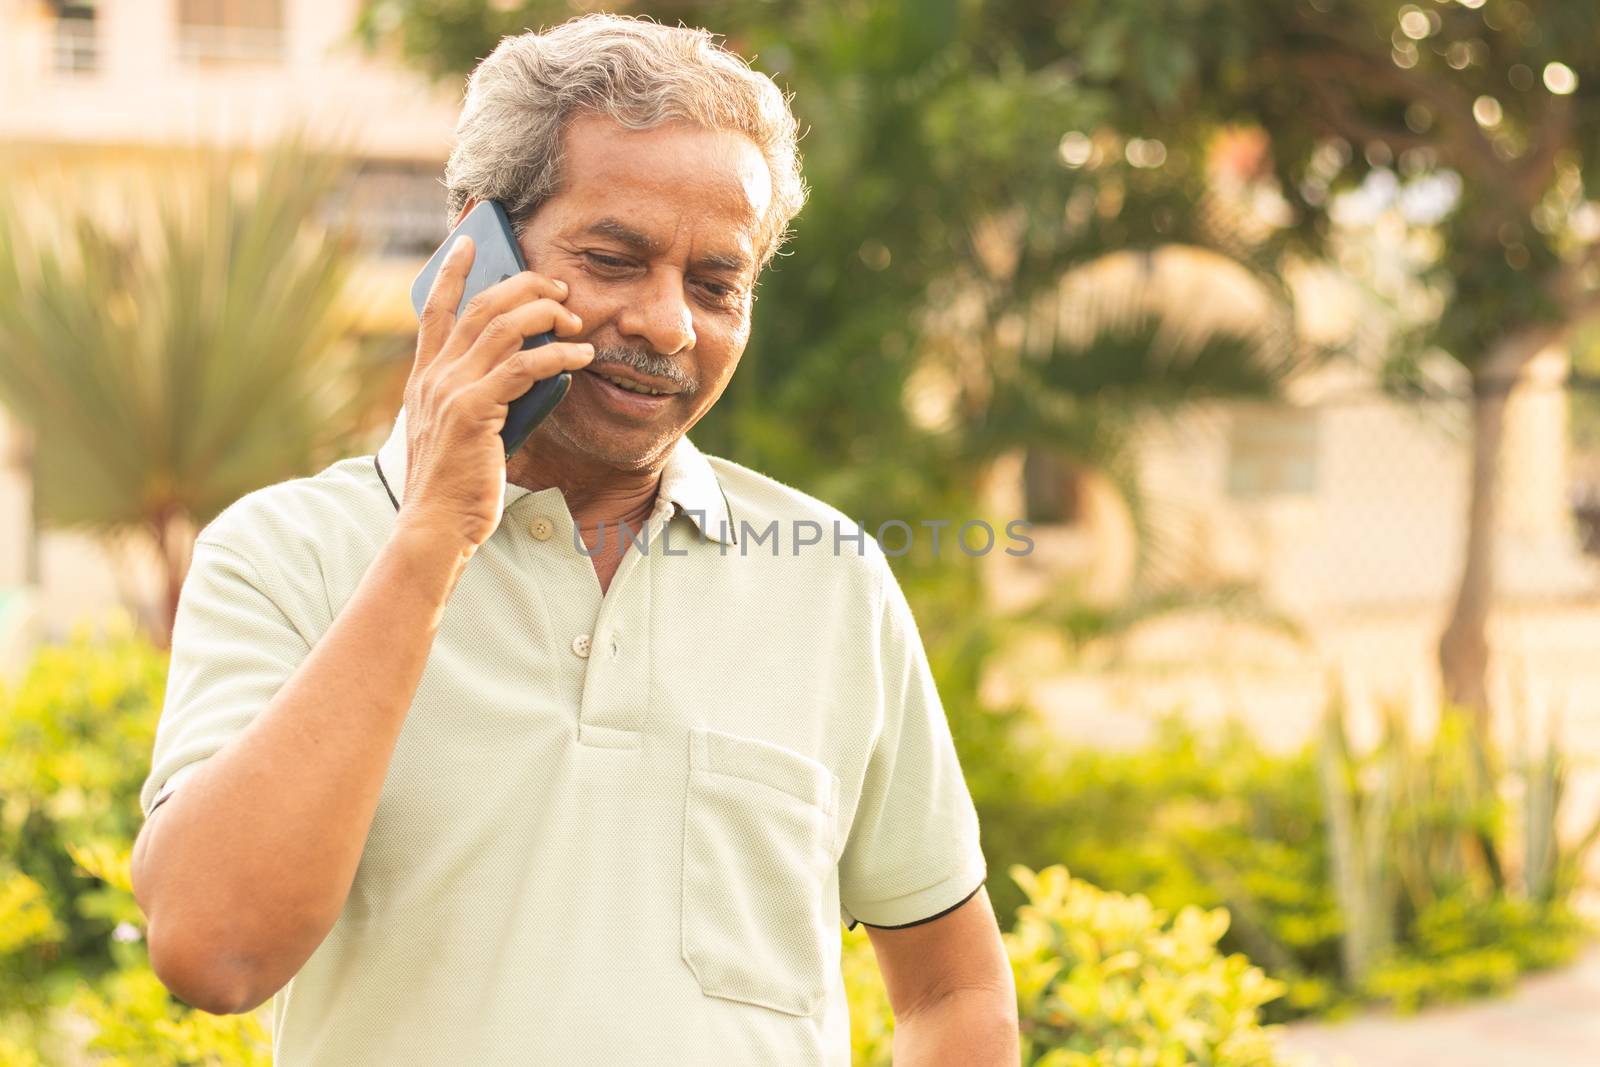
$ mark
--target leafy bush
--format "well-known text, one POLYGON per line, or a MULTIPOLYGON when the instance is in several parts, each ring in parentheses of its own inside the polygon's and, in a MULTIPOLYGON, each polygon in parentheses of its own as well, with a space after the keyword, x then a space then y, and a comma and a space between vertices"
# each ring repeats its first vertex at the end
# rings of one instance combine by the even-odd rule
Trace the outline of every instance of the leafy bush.
POLYGON ((1282 995, 1283 987, 1239 954, 1222 955, 1216 945, 1230 923, 1226 911, 1186 907, 1171 919, 1143 897, 1109 893, 1070 877, 1059 864, 1036 874, 1018 865, 1011 873, 1029 896, 1006 943, 1016 976, 1025 1039, 1024 1060, 1045 1067, 1112 1067, 1127 1063, 1161 1067, 1200 1063, 1223 1067, 1266 1067, 1275 1062, 1269 1036, 1258 1023, 1259 1008, 1282 995))
MULTIPOLYGON (((986 855, 991 871, 1020 863, 1037 869, 1061 862, 1082 879, 1113 891, 1147 896, 1159 909, 1227 907, 1233 918, 1222 944, 1228 952, 1243 952, 1287 984, 1287 994, 1269 1009, 1274 1018, 1286 1018, 1328 1009, 1341 999, 1337 976, 1342 920, 1332 890, 1314 765, 1307 756, 1283 757, 1261 751, 1239 727, 1228 727, 1204 737, 1175 718, 1164 721, 1151 744, 1128 752, 1054 747, 1047 738, 1028 739, 1023 713, 985 716, 955 728, 957 742, 980 815, 986 855)), ((990 892, 1003 925, 1026 900, 1019 887, 995 882, 990 892)))
POLYGON ((96 979, 116 966, 112 948, 116 920, 105 913, 100 886, 82 874, 68 852, 68 845, 124 844, 132 840, 141 818, 136 799, 148 762, 165 679, 165 659, 127 626, 98 638, 84 630, 65 646, 41 649, 17 685, 0 694, 0 929, 33 931, 19 940, 0 936, 0 1003, 36 1016, 62 1001, 81 981, 96 979))
POLYGON ((141 817, 136 796, 146 774, 165 681, 166 658, 126 624, 98 635, 82 630, 63 646, 41 649, 17 685, 0 691, 0 1055, 0 1063, 24 1065, 60 1062, 76 1056, 63 1032, 65 1019, 93 1024, 89 1051, 105 1064, 174 1067, 216 1064, 264 1065, 271 1061, 261 1020, 251 1016, 219 1018, 189 1009, 170 995, 150 970, 142 937, 143 919, 133 898, 127 872, 131 847, 141 817))
POLYGON ((1412 925, 1413 944, 1378 961, 1366 978, 1362 987, 1368 995, 1408 1012, 1428 1003, 1459 1000, 1506 991, 1523 972, 1568 963, 1590 932, 1588 925, 1564 903, 1539 904, 1500 893, 1484 902, 1463 894, 1438 900, 1419 914, 1412 925))
MULTIPOLYGON (((1357 819, 1374 828, 1369 854, 1404 859, 1403 879, 1428 884, 1415 898, 1386 882, 1377 903, 1356 906, 1383 917, 1389 928, 1364 970, 1352 973, 1345 949, 1360 928, 1341 893, 1337 836, 1328 816, 1330 796, 1319 768, 1328 740, 1282 756, 1263 750, 1237 723, 1203 733, 1174 717, 1162 724, 1153 743, 1132 751, 1054 748, 1024 735, 1025 719, 967 711, 970 722, 955 730, 980 813, 989 865, 1064 863, 1079 876, 1106 889, 1146 895, 1160 909, 1227 907, 1233 920, 1221 943, 1227 952, 1243 952, 1287 986, 1285 996, 1265 1008, 1270 1020, 1342 1011, 1361 999, 1388 1002, 1402 1009, 1502 989, 1522 973, 1571 961, 1589 933, 1566 901, 1576 882, 1561 877, 1542 900, 1469 864, 1480 829, 1506 843, 1501 800, 1446 791, 1442 768, 1458 763, 1459 736, 1449 729, 1406 754, 1371 755, 1406 765, 1414 797, 1394 799, 1385 818, 1370 804, 1357 819)), ((991 890, 1001 922, 1022 903, 1014 887, 995 885, 991 890)), ((1370 778, 1362 766, 1348 766, 1352 778, 1370 778)), ((1570 855, 1559 865, 1566 872, 1575 866, 1570 855)))
MULTIPOLYGON (((1174 917, 1153 907, 1146 898, 1105 892, 1070 876, 1059 864, 1036 873, 1018 864, 1010 873, 1029 901, 1020 908, 1015 928, 1004 935, 1018 994, 1024 1064, 1030 1067, 1183 1067, 1194 1063, 1217 1067, 1272 1067, 1275 1062, 1269 1031, 1258 1023, 1261 1006, 1280 996, 1284 988, 1239 954, 1223 955, 1216 946, 1229 922, 1226 911, 1185 908, 1174 917)), ((887 1067, 891 1060, 892 1019, 866 936, 859 930, 846 935, 844 960, 852 1014, 853 1062, 860 1067, 887 1067)))
MULTIPOLYGON (((1066 746, 1026 707, 989 708, 978 700, 984 665, 1006 633, 1002 625, 970 609, 981 595, 973 576, 946 568, 913 572, 907 582, 980 819, 990 871, 1064 864, 1078 877, 1109 890, 1147 896, 1158 909, 1226 907, 1232 917, 1221 948, 1244 954, 1286 985, 1285 995, 1264 1008, 1269 1021, 1343 1012, 1363 1000, 1388 1002, 1402 1009, 1501 989, 1520 974, 1572 960, 1590 933, 1569 905, 1584 852, 1600 835, 1599 823, 1565 852, 1554 845, 1554 827, 1565 790, 1565 760, 1553 749, 1494 768, 1495 758, 1474 741, 1462 715, 1445 715, 1445 728, 1425 740, 1404 735, 1393 721, 1387 740, 1374 751, 1356 755, 1342 744, 1342 712, 1335 701, 1329 732, 1297 752, 1269 752, 1237 721, 1198 729, 1175 714, 1160 722, 1152 742, 1129 751, 1066 746), (1367 853, 1396 860, 1378 883, 1382 905, 1349 902, 1348 864, 1331 820, 1329 775, 1335 768, 1358 812, 1351 820, 1372 828, 1367 853), (1352 939, 1373 937, 1362 911, 1385 916, 1387 930, 1361 972, 1351 972, 1346 955, 1352 939), (1484 862, 1486 842, 1491 855, 1523 855, 1519 883, 1484 862), (1468 768, 1500 789, 1469 788, 1468 768), (1386 782, 1381 803, 1361 782, 1386 782), (1520 797, 1513 813, 1500 794, 1520 797)), ((1019 886, 994 879, 988 888, 1003 927, 1025 901, 1019 886)))
POLYGON ((1473 716, 1448 708, 1431 738, 1418 740, 1401 708, 1386 708, 1383 733, 1371 750, 1355 754, 1348 742, 1342 702, 1336 697, 1325 716, 1318 753, 1335 890, 1344 919, 1341 960, 1344 982, 1363 994, 1409 1010, 1429 1001, 1451 1000, 1505 990, 1521 972, 1569 961, 1589 931, 1566 901, 1579 884, 1582 858, 1600 831, 1598 822, 1571 847, 1563 847, 1556 830, 1565 786, 1566 767, 1552 742, 1538 761, 1522 757, 1509 769, 1500 769, 1473 716), (1511 834, 1505 792, 1520 794, 1521 834, 1511 834))

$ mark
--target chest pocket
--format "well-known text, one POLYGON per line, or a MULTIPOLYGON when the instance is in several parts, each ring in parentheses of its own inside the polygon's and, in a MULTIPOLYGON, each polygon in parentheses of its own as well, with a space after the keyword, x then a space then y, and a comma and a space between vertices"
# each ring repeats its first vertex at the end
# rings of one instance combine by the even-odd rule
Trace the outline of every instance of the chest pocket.
POLYGON ((814 1014, 827 992, 830 956, 839 952, 839 934, 825 901, 834 859, 834 831, 838 792, 837 777, 819 761, 773 743, 691 726, 682 881, 682 955, 705 994, 801 1016, 814 1014))

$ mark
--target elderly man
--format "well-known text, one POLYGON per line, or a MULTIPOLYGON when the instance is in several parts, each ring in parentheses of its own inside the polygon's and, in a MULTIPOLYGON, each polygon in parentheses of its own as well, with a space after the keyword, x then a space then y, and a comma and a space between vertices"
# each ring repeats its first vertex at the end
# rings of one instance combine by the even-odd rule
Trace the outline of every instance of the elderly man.
POLYGON ((209 1012, 247 1012, 274 996, 273 1051, 284 1066, 515 1064, 848 1065, 839 922, 866 925, 895 1010, 897 1064, 998 1065, 1018 1062, 1015 990, 988 898, 976 819, 912 615, 880 549, 829 506, 737 464, 700 453, 685 435, 722 395, 749 337, 754 283, 803 202, 793 120, 777 87, 698 31, 594 15, 505 41, 473 72, 446 175, 452 217, 489 198, 506 206, 531 270, 489 288, 454 317, 474 250, 458 246, 429 295, 401 416, 380 451, 244 497, 202 532, 183 594, 133 870, 155 972, 181 998, 209 1012), (511 400, 559 370, 575 371, 570 394, 508 462, 498 433, 511 400), (771 529, 804 522, 831 532, 814 546, 771 542, 771 529), (522 352, 523 338, 548 331, 562 340, 522 352))

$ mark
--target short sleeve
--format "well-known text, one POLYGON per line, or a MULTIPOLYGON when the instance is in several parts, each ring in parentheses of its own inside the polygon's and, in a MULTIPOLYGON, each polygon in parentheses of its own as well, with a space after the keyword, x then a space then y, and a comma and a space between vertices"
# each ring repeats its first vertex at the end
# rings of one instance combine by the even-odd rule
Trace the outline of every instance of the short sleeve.
POLYGON ((911 610, 887 562, 882 560, 882 594, 879 605, 878 631, 883 707, 882 730, 867 765, 861 795, 839 863, 841 918, 853 929, 858 921, 874 927, 900 927, 926 922, 954 909, 975 894, 986 879, 986 865, 980 846, 978 818, 958 760, 951 732, 911 610))
POLYGON ((258 572, 243 556, 216 543, 199 542, 181 591, 173 632, 167 686, 154 744, 150 772, 140 792, 140 806, 146 818, 171 793, 164 788, 237 737, 265 707, 309 652, 310 643, 269 593, 258 572))

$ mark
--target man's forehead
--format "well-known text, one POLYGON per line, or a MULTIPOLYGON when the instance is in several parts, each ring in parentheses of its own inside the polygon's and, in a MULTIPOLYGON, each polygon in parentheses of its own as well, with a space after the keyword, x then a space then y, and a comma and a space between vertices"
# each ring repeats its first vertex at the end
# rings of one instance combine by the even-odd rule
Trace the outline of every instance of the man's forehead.
POLYGON ((672 241, 676 231, 687 222, 704 238, 717 237, 706 253, 749 255, 772 201, 772 184, 765 160, 754 142, 736 132, 709 130, 682 122, 633 131, 598 115, 575 120, 567 130, 563 190, 571 211, 561 228, 566 232, 587 231, 641 245, 672 241))

